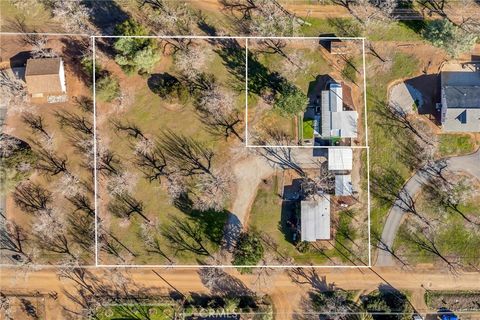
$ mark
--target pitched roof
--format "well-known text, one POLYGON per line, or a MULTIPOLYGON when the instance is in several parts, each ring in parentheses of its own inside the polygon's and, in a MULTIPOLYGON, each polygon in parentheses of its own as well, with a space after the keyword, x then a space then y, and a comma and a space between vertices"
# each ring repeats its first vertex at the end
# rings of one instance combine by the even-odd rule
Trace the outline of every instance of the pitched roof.
POLYGON ((40 58, 36 59, 28 59, 26 67, 26 76, 33 75, 46 75, 57 74, 59 73, 61 60, 60 58, 40 58))
POLYGON ((445 101, 447 105, 447 108, 456 108, 471 109, 476 108, 480 109, 480 86, 444 86, 442 89, 443 93, 441 93, 445 95, 445 101))
POLYGON ((353 160, 353 152, 351 148, 328 148, 328 170, 336 170, 340 171, 347 170, 352 170, 353 160))
POLYGON ((317 240, 327 240, 331 238, 330 231, 330 196, 326 194, 317 199, 307 200, 301 201, 301 241, 306 241, 313 242, 317 240))
POLYGON ((28 92, 31 94, 40 94, 38 93, 47 94, 60 93, 64 91, 61 77, 64 76, 61 72, 62 61, 61 58, 42 58, 38 59, 28 59, 26 66, 25 76, 28 92))

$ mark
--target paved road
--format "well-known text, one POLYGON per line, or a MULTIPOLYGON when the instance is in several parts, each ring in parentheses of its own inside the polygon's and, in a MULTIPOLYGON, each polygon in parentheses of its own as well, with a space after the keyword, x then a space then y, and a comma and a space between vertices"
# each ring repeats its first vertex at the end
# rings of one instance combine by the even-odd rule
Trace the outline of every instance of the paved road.
MULTIPOLYGON (((374 265, 381 266, 390 266, 395 264, 395 259, 391 252, 397 232, 403 220, 404 216, 408 211, 408 205, 411 199, 414 199, 417 194, 421 189, 422 183, 428 177, 424 170, 418 170, 407 182, 390 210, 381 235, 380 248, 377 252, 377 259, 374 265)), ((465 171, 474 176, 480 179, 480 149, 470 155, 449 158, 446 162, 446 169, 453 171, 465 171)))

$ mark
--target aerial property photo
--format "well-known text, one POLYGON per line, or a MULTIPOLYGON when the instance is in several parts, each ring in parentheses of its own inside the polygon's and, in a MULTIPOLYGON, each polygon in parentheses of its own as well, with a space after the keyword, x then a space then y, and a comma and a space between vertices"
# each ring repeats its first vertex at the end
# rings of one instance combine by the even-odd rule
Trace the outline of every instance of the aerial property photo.
POLYGON ((1 0, 0 5, 0 319, 131 320, 284 320, 480 320, 480 3, 476 0, 101 0, 1 0))

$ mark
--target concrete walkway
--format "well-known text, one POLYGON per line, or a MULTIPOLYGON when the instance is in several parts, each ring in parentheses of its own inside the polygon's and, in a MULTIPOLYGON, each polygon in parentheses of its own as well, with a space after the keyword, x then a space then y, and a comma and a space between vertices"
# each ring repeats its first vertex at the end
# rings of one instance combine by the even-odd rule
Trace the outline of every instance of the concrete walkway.
MULTIPOLYGON (((406 213, 408 213, 408 203, 420 192, 423 182, 429 177, 425 170, 420 169, 409 179, 400 192, 398 198, 390 210, 382 232, 381 239, 377 253, 376 266, 391 266, 395 264, 395 258, 391 253, 396 235, 406 213)), ((446 160, 446 169, 453 171, 464 171, 480 179, 480 149, 473 154, 465 156, 452 157, 446 160)))

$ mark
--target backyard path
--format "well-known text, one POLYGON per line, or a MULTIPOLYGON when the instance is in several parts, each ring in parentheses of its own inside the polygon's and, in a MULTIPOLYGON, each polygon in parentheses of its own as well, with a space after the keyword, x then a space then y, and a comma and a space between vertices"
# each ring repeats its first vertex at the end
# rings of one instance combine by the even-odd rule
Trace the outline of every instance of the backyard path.
POLYGON ((232 170, 236 184, 236 188, 227 222, 225 228, 224 235, 223 248, 224 252, 231 252, 237 238, 246 224, 248 214, 256 196, 258 187, 263 179, 267 178, 275 172, 275 168, 262 157, 258 155, 250 155, 247 159, 240 161, 233 165, 232 170))
MULTIPOLYGON (((396 235, 406 212, 402 207, 410 200, 407 198, 414 199, 415 197, 421 189, 423 181, 427 178, 427 173, 423 170, 420 169, 407 181, 394 204, 389 212, 381 235, 380 248, 377 252, 376 266, 391 266, 395 264, 395 258, 391 253, 396 235)), ((480 149, 474 153, 469 155, 452 157, 446 160, 447 169, 453 171, 464 171, 480 179, 480 149)))

